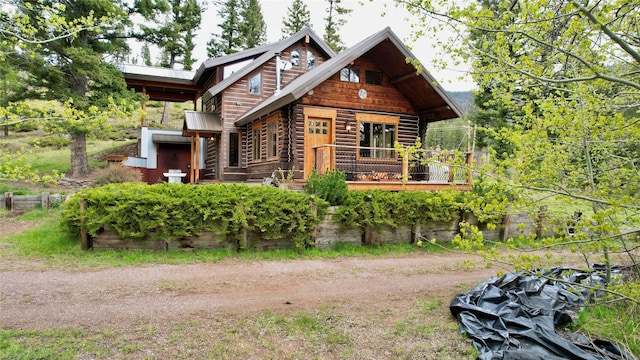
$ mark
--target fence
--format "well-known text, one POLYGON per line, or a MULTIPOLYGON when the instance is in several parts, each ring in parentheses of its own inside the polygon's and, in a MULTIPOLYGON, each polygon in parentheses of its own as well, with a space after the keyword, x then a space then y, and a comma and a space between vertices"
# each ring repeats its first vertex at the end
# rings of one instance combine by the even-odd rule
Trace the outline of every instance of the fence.
POLYGON ((14 195, 11 191, 0 195, 0 209, 6 209, 10 211, 19 210, 28 210, 39 207, 45 209, 49 209, 54 204, 64 200, 64 196, 60 194, 52 194, 45 192, 35 195, 14 195))
POLYGON ((328 144, 314 147, 315 155, 315 167, 321 175, 327 169, 336 169, 346 173, 347 181, 387 181, 400 180, 423 181, 433 183, 468 183, 470 174, 469 170, 472 158, 471 152, 458 154, 433 150, 418 149, 411 156, 407 155, 401 157, 395 149, 370 147, 342 146, 328 144))

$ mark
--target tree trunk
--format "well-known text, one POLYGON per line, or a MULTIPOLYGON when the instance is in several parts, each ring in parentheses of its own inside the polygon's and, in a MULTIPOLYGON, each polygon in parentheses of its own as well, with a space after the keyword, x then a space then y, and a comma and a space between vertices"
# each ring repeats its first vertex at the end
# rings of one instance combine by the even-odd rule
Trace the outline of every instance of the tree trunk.
POLYGON ((86 135, 83 133, 71 133, 70 150, 71 171, 70 176, 73 177, 77 177, 85 175, 89 173, 89 167, 87 158, 86 139, 86 135))
POLYGON ((162 117, 160 123, 162 124, 166 124, 168 120, 169 114, 169 110, 170 102, 165 101, 164 103, 164 107, 162 117))

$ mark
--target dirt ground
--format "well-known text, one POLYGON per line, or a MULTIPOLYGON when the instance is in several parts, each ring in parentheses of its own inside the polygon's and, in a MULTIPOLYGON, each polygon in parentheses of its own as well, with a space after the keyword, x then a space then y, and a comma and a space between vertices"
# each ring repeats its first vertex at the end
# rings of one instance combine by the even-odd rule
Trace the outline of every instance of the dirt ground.
POLYGON ((319 307, 330 302, 357 302, 362 306, 372 306, 392 298, 414 301, 421 296, 443 296, 451 298, 465 286, 470 286, 495 274, 495 269, 462 270, 467 255, 425 255, 385 258, 349 258, 330 260, 258 261, 251 262, 234 260, 190 265, 161 265, 126 267, 84 271, 44 270, 15 269, 4 267, 0 272, 0 303, 2 307, 0 322, 4 328, 27 329, 82 326, 86 327, 125 326, 143 319, 165 320, 170 321, 185 318, 201 312, 247 314, 265 311, 296 311, 319 307))

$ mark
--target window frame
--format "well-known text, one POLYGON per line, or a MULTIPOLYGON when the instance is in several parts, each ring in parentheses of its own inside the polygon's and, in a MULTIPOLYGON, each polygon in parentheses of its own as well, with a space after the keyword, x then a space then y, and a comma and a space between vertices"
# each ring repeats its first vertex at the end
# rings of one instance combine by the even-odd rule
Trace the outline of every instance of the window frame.
POLYGON ((306 56, 307 56, 306 61, 306 65, 307 69, 311 69, 315 68, 316 64, 316 60, 317 58, 315 54, 312 50, 307 49, 306 56), (314 60, 313 61, 313 62, 310 66, 310 59, 314 60))
POLYGON ((227 161, 228 159, 228 167, 233 167, 235 168, 240 167, 241 163, 240 158, 241 160, 241 136, 239 132, 230 132, 229 135, 228 153, 229 155, 227 161), (236 149, 235 149, 237 156, 237 165, 233 165, 231 164, 232 144, 232 140, 231 140, 234 135, 237 137, 236 149))
POLYGON ((360 83, 361 74, 361 70, 360 68, 350 67, 346 67, 341 69, 339 75, 340 81, 352 83, 360 83), (345 80, 343 77, 345 71, 347 71, 347 75, 348 79, 345 80), (354 79, 354 75, 358 76, 357 77, 357 81, 353 81, 354 79))
POLYGON ((384 78, 383 73, 382 71, 370 70, 365 70, 365 84, 370 85, 379 86, 383 86, 384 84, 384 78), (373 76, 375 80, 379 78, 380 82, 379 83, 373 82, 369 82, 369 75, 373 76))
POLYGON ((292 67, 301 67, 302 61, 302 53, 300 49, 300 47, 295 47, 297 48, 292 49, 290 55, 290 60, 292 67), (297 60, 298 58, 298 62, 297 65, 294 61, 294 53, 296 53, 296 51, 298 55, 297 60))
POLYGON ((267 161, 279 160, 280 145, 280 141, 279 126, 280 120, 279 115, 274 115, 266 119, 266 145, 267 161), (273 126, 273 134, 270 134, 270 127, 273 126), (271 135, 275 135, 274 136, 273 140, 271 135), (273 149, 273 154, 270 153, 273 149))
MULTIPOLYGON (((368 114, 356 114, 356 127, 357 131, 356 136, 356 159, 361 160, 381 162, 396 162, 398 158, 398 154, 395 150, 394 145, 398 140, 398 133, 400 118, 399 116, 380 115, 368 114), (361 147, 373 147, 371 146, 365 146, 361 145, 360 134, 361 123, 378 124, 383 125, 382 130, 384 135, 387 125, 392 125, 395 127, 393 143, 388 147, 386 146, 381 150, 383 154, 388 151, 392 151, 392 157, 376 157, 374 152, 374 156, 362 156, 361 147)), ((371 126, 370 140, 373 138, 373 126, 371 126)), ((387 140, 383 136, 383 142, 387 140)))
POLYGON ((261 121, 256 123, 251 126, 252 136, 252 140, 251 163, 262 162, 262 125, 261 121), (257 137, 256 136, 257 132, 257 137))
POLYGON ((262 94, 263 80, 262 72, 261 71, 254 74, 247 79, 247 93, 251 95, 260 95, 262 94), (257 77, 259 77, 259 83, 258 87, 257 92, 252 92, 252 80, 256 78, 257 77))

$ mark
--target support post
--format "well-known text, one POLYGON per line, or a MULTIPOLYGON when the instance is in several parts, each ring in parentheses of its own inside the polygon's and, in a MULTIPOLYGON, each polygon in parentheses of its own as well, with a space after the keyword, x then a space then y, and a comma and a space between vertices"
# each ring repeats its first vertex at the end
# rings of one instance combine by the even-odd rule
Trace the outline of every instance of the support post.
POLYGON ((85 200, 81 200, 79 204, 80 216, 80 232, 82 248, 86 250, 90 248, 89 239, 88 235, 85 228, 84 229, 85 220, 86 202, 85 200))
POLYGON ((14 209, 14 200, 13 193, 11 192, 7 192, 4 194, 5 198, 5 206, 8 211, 13 211, 14 209))
POLYGON ((50 200, 49 202, 50 194, 49 192, 43 192, 41 195, 41 207, 44 209, 48 210, 50 206, 50 200))

